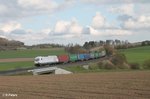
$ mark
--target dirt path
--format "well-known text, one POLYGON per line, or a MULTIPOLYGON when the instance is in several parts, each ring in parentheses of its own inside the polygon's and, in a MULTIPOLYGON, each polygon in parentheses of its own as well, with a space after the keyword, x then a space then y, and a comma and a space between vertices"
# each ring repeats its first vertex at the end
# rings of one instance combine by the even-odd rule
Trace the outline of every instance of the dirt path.
POLYGON ((18 62, 29 61, 33 61, 35 59, 31 58, 11 58, 7 59, 0 59, 0 62, 18 62))
POLYGON ((37 76, 1 76, 0 79, 0 99, 6 98, 5 99, 11 98, 16 99, 150 99, 150 71, 132 71, 134 72, 128 71, 130 72, 113 72, 93 73, 78 74, 62 75, 57 75, 37 76), (17 98, 2 96, 6 94, 17 94, 17 98))

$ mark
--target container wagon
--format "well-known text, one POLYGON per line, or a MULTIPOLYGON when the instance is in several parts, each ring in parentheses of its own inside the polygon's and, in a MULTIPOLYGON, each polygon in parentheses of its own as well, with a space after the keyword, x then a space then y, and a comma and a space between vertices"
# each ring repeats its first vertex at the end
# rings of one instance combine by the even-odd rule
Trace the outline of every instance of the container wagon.
POLYGON ((104 57, 106 55, 106 51, 102 51, 101 53, 101 57, 104 57))
POLYGON ((78 60, 82 61, 85 60, 85 55, 83 54, 78 54, 78 60))
POLYGON ((95 58, 99 58, 100 56, 99 52, 95 52, 94 55, 95 53, 95 58))
POLYGON ((69 56, 67 55, 58 55, 57 58, 58 56, 59 63, 65 63, 69 62, 69 56))
POLYGON ((69 56, 69 60, 70 62, 74 62, 78 61, 78 57, 77 54, 70 54, 69 56))
POLYGON ((94 59, 95 58, 95 54, 96 53, 92 52, 90 54, 90 59, 94 59))
POLYGON ((90 54, 84 54, 84 58, 85 60, 89 60, 90 58, 90 54))

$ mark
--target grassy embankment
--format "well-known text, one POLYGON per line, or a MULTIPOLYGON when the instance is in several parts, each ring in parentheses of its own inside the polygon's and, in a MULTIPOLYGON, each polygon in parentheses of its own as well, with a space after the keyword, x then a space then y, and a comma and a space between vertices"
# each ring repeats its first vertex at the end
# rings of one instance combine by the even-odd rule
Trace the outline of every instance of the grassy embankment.
MULTIPOLYGON (((53 55, 57 55, 66 53, 63 48, 52 48, 48 49, 30 49, 24 50, 8 51, 1 51, 0 54, 0 59, 4 59, 15 58, 33 58, 37 56, 42 56, 53 55)), ((14 69, 19 68, 23 68, 30 67, 34 66, 34 62, 32 61, 28 61, 24 62, 0 62, 0 71, 14 69)))

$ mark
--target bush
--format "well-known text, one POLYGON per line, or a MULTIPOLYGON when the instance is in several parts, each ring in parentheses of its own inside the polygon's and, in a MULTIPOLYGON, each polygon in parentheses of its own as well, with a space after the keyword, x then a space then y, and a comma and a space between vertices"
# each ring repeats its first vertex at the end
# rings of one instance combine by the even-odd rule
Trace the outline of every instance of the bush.
POLYGON ((111 62, 115 65, 119 65, 117 66, 121 65, 120 66, 124 64, 124 63, 128 63, 127 62, 125 55, 120 53, 118 53, 112 56, 114 57, 111 58, 111 62))
POLYGON ((99 68, 100 69, 104 69, 104 66, 105 62, 103 61, 101 61, 97 63, 97 64, 99 68))
POLYGON ((109 60, 105 60, 105 61, 100 62, 97 64, 100 69, 116 69, 115 65, 110 61, 109 60))
POLYGON ((100 68, 96 65, 90 65, 89 68, 91 70, 96 70, 100 68))
POLYGON ((128 64, 124 62, 122 65, 117 65, 117 68, 122 69, 130 69, 130 68, 129 64, 128 64))
POLYGON ((104 69, 116 69, 116 67, 111 61, 107 61, 105 65, 104 64, 104 69))
POLYGON ((139 63, 130 63, 130 68, 133 69, 140 69, 140 67, 139 63))
POLYGON ((150 69, 150 59, 146 60, 145 59, 143 66, 144 69, 150 69))

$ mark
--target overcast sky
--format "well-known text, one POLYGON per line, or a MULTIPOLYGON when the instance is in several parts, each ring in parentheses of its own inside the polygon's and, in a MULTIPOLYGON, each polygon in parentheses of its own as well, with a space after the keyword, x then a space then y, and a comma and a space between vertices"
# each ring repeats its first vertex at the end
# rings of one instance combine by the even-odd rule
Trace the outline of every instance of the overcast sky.
POLYGON ((150 40, 150 0, 0 0, 0 37, 4 37, 9 39, 13 39, 21 41, 28 45, 43 43, 57 43, 61 44, 76 43, 82 44, 86 41, 94 40, 96 41, 109 39, 113 39, 127 40, 131 42, 146 40, 150 40))

